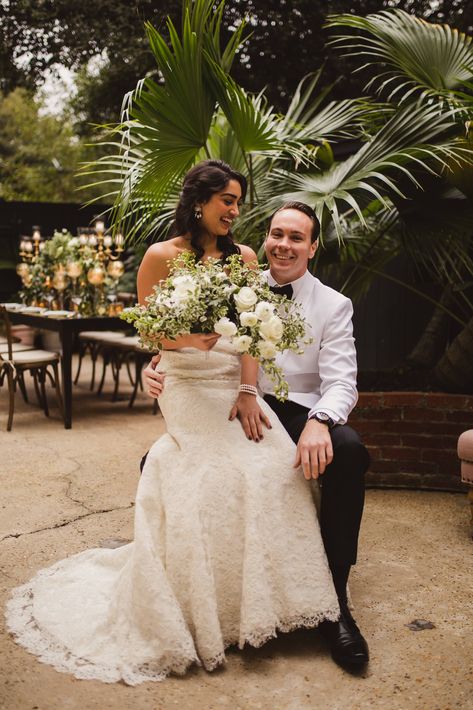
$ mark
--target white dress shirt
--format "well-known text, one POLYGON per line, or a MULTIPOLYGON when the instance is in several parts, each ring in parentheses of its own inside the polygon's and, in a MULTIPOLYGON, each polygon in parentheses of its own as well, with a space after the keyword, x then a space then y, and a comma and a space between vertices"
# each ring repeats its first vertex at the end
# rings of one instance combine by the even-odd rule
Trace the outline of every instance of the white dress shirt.
MULTIPOLYGON (((301 304, 302 313, 310 327, 307 334, 314 339, 310 345, 303 346, 304 353, 299 355, 289 350, 277 355, 276 364, 281 367, 289 387, 289 399, 310 409, 308 417, 317 412, 325 412, 337 423, 344 424, 358 399, 356 384, 357 367, 352 322, 353 308, 350 300, 335 290, 323 284, 307 270, 304 275, 292 283, 293 291, 293 300, 301 304)), ((274 394, 272 383, 260 368, 258 380, 259 388, 263 394, 274 394)), ((265 272, 270 286, 278 285, 268 270, 265 272)))

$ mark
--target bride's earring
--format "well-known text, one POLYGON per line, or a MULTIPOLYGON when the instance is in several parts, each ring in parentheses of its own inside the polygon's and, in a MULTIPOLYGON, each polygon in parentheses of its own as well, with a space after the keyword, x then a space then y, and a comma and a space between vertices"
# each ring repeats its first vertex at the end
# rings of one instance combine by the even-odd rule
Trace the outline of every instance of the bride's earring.
POLYGON ((194 216, 196 220, 200 220, 202 217, 202 209, 200 206, 196 206, 194 210, 194 216))

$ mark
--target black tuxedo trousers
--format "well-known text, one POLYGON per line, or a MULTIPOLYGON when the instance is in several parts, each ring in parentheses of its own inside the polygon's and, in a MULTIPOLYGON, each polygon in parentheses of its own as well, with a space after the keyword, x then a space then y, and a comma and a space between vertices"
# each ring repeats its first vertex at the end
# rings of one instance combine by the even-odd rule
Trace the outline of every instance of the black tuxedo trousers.
MULTIPOLYGON (((333 449, 333 461, 318 479, 321 491, 321 500, 320 523, 322 537, 331 569, 355 564, 357 556, 358 539, 364 503, 364 477, 370 462, 369 455, 358 434, 347 424, 333 426, 330 432, 333 449)), ((274 411, 296 445, 306 424, 309 410, 302 405, 289 401, 281 402, 271 395, 263 397, 274 411)))

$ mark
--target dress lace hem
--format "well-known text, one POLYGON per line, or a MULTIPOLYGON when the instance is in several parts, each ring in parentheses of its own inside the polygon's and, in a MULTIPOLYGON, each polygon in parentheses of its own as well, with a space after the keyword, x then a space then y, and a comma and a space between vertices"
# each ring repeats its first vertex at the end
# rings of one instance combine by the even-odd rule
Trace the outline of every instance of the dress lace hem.
MULTIPOLYGON (((33 609, 33 590, 31 582, 14 590, 7 604, 7 627, 17 643, 37 657, 39 661, 53 667, 56 671, 71 674, 77 679, 86 680, 96 680, 106 683, 123 682, 127 685, 134 686, 146 682, 160 682, 170 675, 183 676, 192 665, 202 666, 210 672, 226 663, 225 653, 221 652, 211 657, 200 657, 196 654, 190 655, 165 654, 158 659, 151 659, 136 666, 127 666, 125 662, 109 665, 93 663, 86 658, 77 657, 64 646, 56 642, 48 632, 40 628, 35 619, 33 609)), ((298 615, 277 620, 273 625, 248 632, 239 638, 231 637, 224 639, 224 650, 233 645, 241 649, 246 645, 258 648, 277 636, 278 632, 287 633, 301 628, 314 629, 324 620, 335 621, 339 618, 339 607, 307 615, 298 615)), ((35 579, 41 576, 47 569, 39 572, 35 579)))

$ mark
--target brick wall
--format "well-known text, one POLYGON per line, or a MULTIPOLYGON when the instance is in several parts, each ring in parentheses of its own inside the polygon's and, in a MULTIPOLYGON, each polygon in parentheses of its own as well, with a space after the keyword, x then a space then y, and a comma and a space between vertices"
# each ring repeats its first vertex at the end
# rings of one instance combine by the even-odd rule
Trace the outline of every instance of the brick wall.
POLYGON ((366 484, 377 486, 399 486, 460 491, 466 489, 460 481, 460 464, 456 451, 458 436, 467 429, 473 429, 473 396, 414 392, 361 392, 357 406, 351 415, 349 423, 359 432, 370 452, 372 463, 366 484))

